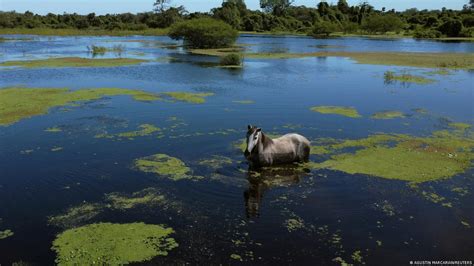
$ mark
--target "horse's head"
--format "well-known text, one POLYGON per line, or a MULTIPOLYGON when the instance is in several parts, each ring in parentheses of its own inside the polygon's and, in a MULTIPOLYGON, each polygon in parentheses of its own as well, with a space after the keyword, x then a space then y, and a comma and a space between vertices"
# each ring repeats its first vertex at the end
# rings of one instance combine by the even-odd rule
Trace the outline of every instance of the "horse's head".
POLYGON ((244 154, 246 158, 249 158, 255 148, 257 147, 262 135, 261 128, 258 128, 254 126, 248 125, 248 129, 246 137, 247 146, 244 154))

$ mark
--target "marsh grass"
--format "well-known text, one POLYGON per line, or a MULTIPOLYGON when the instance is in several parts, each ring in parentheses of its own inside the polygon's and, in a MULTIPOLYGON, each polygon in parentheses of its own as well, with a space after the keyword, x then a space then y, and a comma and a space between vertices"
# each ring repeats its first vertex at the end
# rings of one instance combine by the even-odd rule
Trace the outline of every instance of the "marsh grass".
POLYGON ((147 62, 146 60, 130 58, 107 58, 95 59, 75 57, 64 57, 62 58, 52 58, 36 60, 26 60, 8 61, 0 63, 0 67, 12 67, 35 68, 48 68, 71 67, 110 67, 125 66, 134 65, 142 63, 147 62))
POLYGON ((336 106, 316 106, 309 109, 312 111, 317 112, 323 114, 332 114, 344 116, 352 118, 360 118, 361 116, 356 109, 352 107, 336 106))
POLYGON ((219 64, 222 66, 233 66, 235 67, 242 66, 243 62, 242 57, 240 54, 232 53, 221 57, 219 64))
POLYGON ((107 48, 105 47, 93 45, 89 46, 87 46, 88 51, 94 56, 99 55, 103 55, 107 52, 107 48))
POLYGON ((384 82, 387 84, 391 84, 397 81, 403 83, 408 83, 425 84, 429 84, 435 82, 435 80, 426 78, 421 76, 412 75, 404 71, 399 75, 398 75, 391 71, 386 71, 384 74, 384 82))
MULTIPOLYGON (((307 53, 245 53, 243 49, 241 51, 246 58, 257 59, 286 59, 312 57, 344 57, 352 59, 361 64, 384 65, 405 66, 431 68, 458 69, 474 69, 474 54, 458 53, 429 53, 407 52, 355 52, 333 51, 326 51, 307 53)), ((226 48, 224 49, 193 49, 189 50, 190 53, 202 55, 217 56, 221 57, 234 52, 234 48, 226 48)))

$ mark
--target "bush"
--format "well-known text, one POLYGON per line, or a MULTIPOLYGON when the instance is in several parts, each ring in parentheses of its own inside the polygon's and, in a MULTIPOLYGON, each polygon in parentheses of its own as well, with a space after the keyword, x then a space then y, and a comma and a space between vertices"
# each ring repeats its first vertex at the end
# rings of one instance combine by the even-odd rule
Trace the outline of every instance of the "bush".
POLYGON ((93 45, 92 44, 89 48, 89 46, 87 47, 90 53, 92 53, 93 56, 100 55, 102 55, 106 53, 107 52, 107 48, 105 47, 93 45))
POLYGON ((463 26, 461 22, 461 21, 454 19, 449 19, 440 26, 439 26, 438 30, 443 34, 444 34, 449 37, 457 37, 459 36, 463 26))
POLYGON ((474 37, 474 27, 470 27, 468 28, 463 28, 460 33, 459 36, 462 37, 474 37))
POLYGON ((403 23, 399 18, 394 15, 373 15, 364 20, 363 26, 362 24, 363 29, 371 33, 385 33, 389 31, 400 31, 403 27, 403 23))
POLYGON ((220 59, 220 65, 225 66, 240 66, 242 63, 242 59, 240 55, 235 53, 233 53, 225 56, 220 59))
POLYGON ((176 23, 177 24, 172 25, 168 34, 171 38, 176 40, 183 39, 187 45, 193 48, 222 48, 231 46, 236 40, 238 36, 238 32, 229 25, 222 21, 210 18, 198 18, 176 23))
POLYGON ((332 33, 337 31, 338 30, 338 26, 335 24, 331 22, 326 21, 322 21, 320 22, 316 22, 312 30, 311 35, 315 37, 325 36, 329 36, 332 33))
POLYGON ((441 32, 437 31, 438 30, 426 29, 417 29, 414 33, 414 38, 437 38, 441 37, 441 32))

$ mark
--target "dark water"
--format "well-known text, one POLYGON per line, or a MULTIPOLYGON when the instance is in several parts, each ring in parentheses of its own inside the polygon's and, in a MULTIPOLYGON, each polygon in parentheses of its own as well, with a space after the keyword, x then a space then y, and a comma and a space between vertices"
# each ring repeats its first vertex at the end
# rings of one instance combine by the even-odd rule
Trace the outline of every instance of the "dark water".
MULTIPOLYGON (((158 102, 148 103, 138 102, 124 96, 108 98, 88 103, 65 112, 59 107, 45 115, 32 117, 7 127, 0 128, 0 230, 11 229, 15 235, 0 241, 0 265, 21 261, 42 264, 53 264, 55 256, 50 245, 61 229, 48 224, 48 216, 64 213, 70 207, 86 202, 100 202, 108 192, 130 193, 154 186, 184 206, 184 214, 146 206, 123 211, 107 211, 87 222, 127 222, 142 221, 152 224, 164 224, 175 229, 175 238, 180 245, 166 257, 158 257, 150 263, 180 264, 184 263, 221 264, 238 263, 229 256, 238 253, 246 263, 261 264, 332 265, 336 256, 358 265, 350 256, 359 250, 364 262, 371 265, 406 265, 411 260, 474 260, 474 217, 473 170, 447 180, 420 185, 447 198, 454 206, 448 208, 427 200, 407 186, 405 182, 327 170, 314 170, 308 173, 288 170, 281 173, 263 173, 263 179, 249 178, 243 154, 232 145, 245 136, 247 123, 259 125, 265 132, 281 134, 295 131, 310 138, 362 138, 376 132, 412 134, 423 137, 446 127, 445 119, 473 124, 473 72, 458 71, 446 76, 429 76, 437 81, 428 85, 384 84, 384 71, 405 71, 423 76, 428 69, 387 66, 360 65, 344 58, 309 58, 285 60, 246 60, 243 70, 232 70, 202 66, 202 62, 213 62, 213 58, 188 55, 182 48, 168 47, 175 42, 165 37, 33 37, 29 40, 0 43, 1 61, 71 56, 91 57, 86 47, 93 44, 104 46, 125 45, 123 54, 108 53, 104 57, 121 56, 157 60, 137 66, 108 68, 0 69, 0 86, 91 88, 107 87, 137 89, 153 92, 179 91, 216 93, 203 104, 158 102), (179 158, 205 179, 197 181, 174 181, 131 169, 133 159, 163 153, 179 158), (104 132, 115 133, 135 130, 142 123, 168 128, 178 123, 169 117, 176 117, 182 123, 159 139, 155 135, 126 140, 97 139, 93 136, 104 132), (354 119, 311 112, 309 108, 318 105, 355 106, 364 118, 354 119), (397 110, 413 115, 405 119, 372 120, 369 115, 382 110, 397 110), (214 155, 230 157, 233 163, 216 170, 197 163, 214 155), (304 228, 292 231, 285 226, 285 221, 296 218, 304 221, 304 228), (469 193, 461 197, 449 190, 454 186, 467 188, 469 193), (413 112, 413 108, 425 108, 430 114, 421 117, 413 112), (51 127, 60 127, 64 132, 52 133, 43 131, 51 127), (238 104, 238 100, 253 100, 255 104, 238 104), (392 207, 389 213, 379 206, 388 204, 392 207), (468 221, 472 227, 463 226, 459 221, 468 221), (62 147, 63 151, 51 152, 53 147, 62 147), (24 150, 35 150, 27 155, 24 150)), ((254 52, 307 52, 323 50, 441 52, 473 53, 474 43, 450 43, 410 40, 375 40, 352 38, 319 40, 295 37, 242 36, 238 41, 254 52)))

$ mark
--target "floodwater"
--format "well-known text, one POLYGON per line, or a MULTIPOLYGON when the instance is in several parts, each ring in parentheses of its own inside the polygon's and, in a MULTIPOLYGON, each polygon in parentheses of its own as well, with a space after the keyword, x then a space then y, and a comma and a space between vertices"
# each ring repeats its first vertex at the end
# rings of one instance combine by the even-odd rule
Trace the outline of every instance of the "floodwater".
MULTIPOLYGON (((103 202, 106 194, 117 192, 130 194, 151 187, 159 189, 168 198, 182 206, 180 212, 165 206, 141 206, 124 210, 109 209, 96 216, 79 222, 76 226, 100 222, 163 224, 173 228, 179 247, 151 260, 150 264, 230 264, 243 263, 263 265, 289 264, 300 265, 338 265, 339 258, 349 263, 376 265, 406 265, 412 260, 474 260, 474 178, 472 169, 445 180, 420 184, 424 190, 435 192, 453 204, 450 208, 429 200, 407 186, 407 182, 329 170, 263 172, 260 177, 250 176, 242 151, 234 146, 245 137, 247 124, 258 125, 265 133, 278 134, 297 132, 312 140, 320 138, 357 139, 379 132, 428 136, 434 131, 446 128, 446 121, 463 122, 473 125, 474 75, 468 71, 454 71, 446 76, 428 76, 437 81, 429 84, 385 83, 384 72, 391 71, 423 75, 430 69, 390 66, 363 65, 346 58, 308 58, 281 60, 246 59, 242 69, 222 69, 205 63, 218 61, 211 57, 191 55, 167 37, 65 37, 3 36, 18 39, 0 43, 0 61, 41 59, 53 57, 92 57, 86 47, 91 45, 106 46, 122 45, 123 53, 110 52, 95 58, 124 57, 151 60, 141 65, 105 68, 0 68, 0 87, 69 88, 73 90, 85 88, 122 88, 158 92, 180 91, 215 93, 202 104, 163 101, 141 102, 125 96, 108 97, 68 108, 53 108, 47 114, 24 119, 15 124, 0 127, 0 230, 11 229, 15 235, 0 240, 0 265, 21 261, 36 264, 52 264, 57 254, 50 247, 56 236, 66 229, 48 223, 48 217, 63 214, 70 208, 85 203, 103 202), (135 159, 155 154, 166 154, 180 159, 201 179, 177 181, 151 173, 140 172, 132 166, 135 159), (319 105, 352 106, 364 117, 358 119, 312 112, 309 108, 319 105), (131 139, 97 138, 99 134, 114 134, 136 130, 142 124, 150 124, 163 129, 160 133, 131 139), (408 114, 405 119, 377 120, 369 118, 374 112, 396 110, 408 114), (231 163, 207 166, 199 162, 217 155, 231 158, 231 163), (451 191, 451 187, 461 187, 468 191, 461 196, 451 191), (420 117, 414 110, 421 107, 429 113, 420 117), (58 127, 62 132, 48 132, 44 129, 58 127), (253 101, 247 105, 237 101, 253 101)), ((440 52, 474 53, 474 43, 451 43, 402 39, 395 40, 352 38, 316 40, 311 38, 284 36, 249 36, 240 36, 238 42, 251 52, 363 51, 440 52)), ((322 160, 317 155, 310 160, 322 160)))

